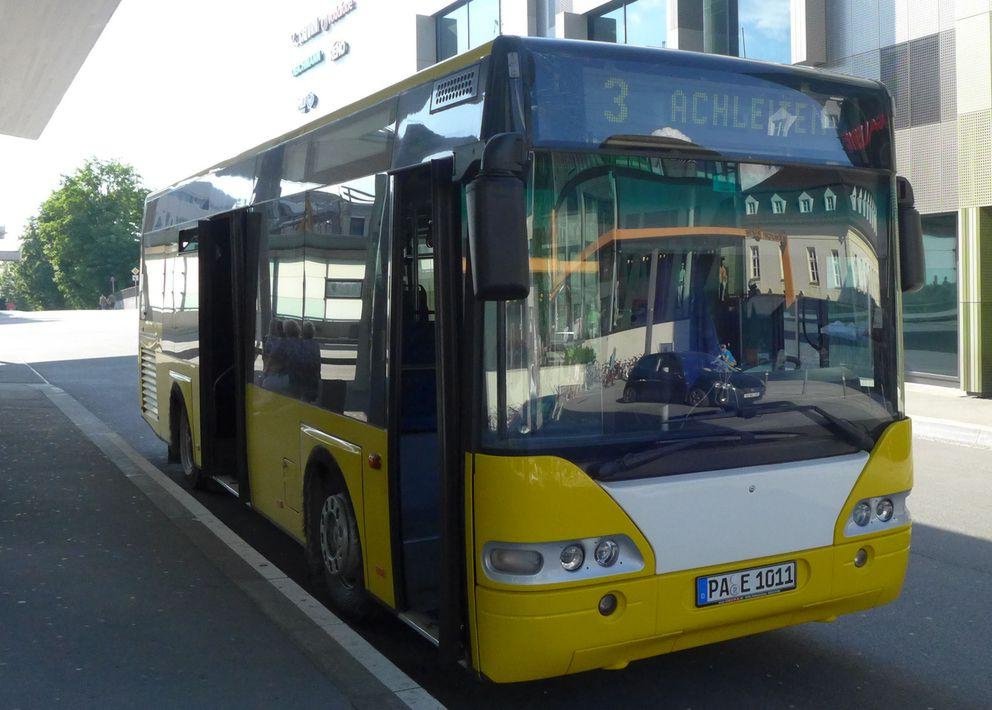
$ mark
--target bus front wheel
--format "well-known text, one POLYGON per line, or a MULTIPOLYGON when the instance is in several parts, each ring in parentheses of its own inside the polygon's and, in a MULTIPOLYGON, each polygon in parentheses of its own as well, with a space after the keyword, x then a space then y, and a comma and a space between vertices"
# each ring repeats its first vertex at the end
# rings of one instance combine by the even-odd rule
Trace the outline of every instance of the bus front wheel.
POLYGON ((196 465, 193 452, 193 441, 191 428, 184 404, 179 400, 180 411, 179 415, 178 438, 179 457, 183 472, 183 476, 186 483, 190 488, 200 488, 204 484, 202 470, 196 465))
POLYGON ((320 568, 330 597, 338 609, 352 619, 359 619, 366 616, 372 608, 364 587, 361 548, 356 517, 347 492, 330 492, 326 489, 311 499, 311 539, 316 542, 313 552, 319 555, 320 568))

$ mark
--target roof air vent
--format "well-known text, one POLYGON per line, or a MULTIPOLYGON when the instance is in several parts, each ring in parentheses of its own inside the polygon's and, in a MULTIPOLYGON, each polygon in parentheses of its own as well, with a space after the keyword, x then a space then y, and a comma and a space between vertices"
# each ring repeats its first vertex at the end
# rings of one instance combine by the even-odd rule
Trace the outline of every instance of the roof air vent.
POLYGON ((475 98, 478 93, 479 64, 467 69, 440 79, 434 82, 430 110, 433 113, 475 98))

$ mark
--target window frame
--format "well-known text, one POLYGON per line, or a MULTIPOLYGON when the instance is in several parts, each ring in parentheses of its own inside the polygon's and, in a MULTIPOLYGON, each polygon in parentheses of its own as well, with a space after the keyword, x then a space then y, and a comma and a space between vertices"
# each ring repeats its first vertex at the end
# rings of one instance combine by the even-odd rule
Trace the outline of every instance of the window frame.
POLYGON ((807 263, 808 269, 809 281, 811 285, 820 285, 818 261, 817 261, 816 250, 814 246, 806 246, 807 263))

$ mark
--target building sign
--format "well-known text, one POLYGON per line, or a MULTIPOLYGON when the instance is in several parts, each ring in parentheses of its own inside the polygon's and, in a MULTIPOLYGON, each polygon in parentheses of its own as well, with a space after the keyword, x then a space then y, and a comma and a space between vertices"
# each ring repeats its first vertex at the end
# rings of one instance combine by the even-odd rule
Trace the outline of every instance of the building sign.
POLYGON ((355 0, 343 0, 331 13, 317 18, 313 21, 304 26, 301 30, 290 35, 291 42, 296 46, 301 46, 323 32, 329 31, 331 26, 351 12, 356 8, 356 4, 355 0))
POLYGON ((297 65, 293 67, 292 72, 293 76, 297 77, 325 60, 325 53, 321 50, 310 55, 297 65))
POLYGON ((298 110, 302 113, 308 113, 313 110, 315 110, 318 104, 318 96, 312 92, 303 97, 298 104, 298 110))
POLYGON ((335 41, 331 46, 328 57, 332 61, 336 61, 348 53, 349 49, 348 43, 344 41, 335 41))

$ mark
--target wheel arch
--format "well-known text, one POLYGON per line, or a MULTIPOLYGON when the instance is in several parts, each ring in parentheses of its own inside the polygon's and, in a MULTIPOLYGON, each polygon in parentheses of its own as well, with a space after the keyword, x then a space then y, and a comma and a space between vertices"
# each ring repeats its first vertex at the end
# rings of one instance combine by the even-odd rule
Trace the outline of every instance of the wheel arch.
POLYGON ((311 445, 304 468, 303 493, 303 526, 305 541, 308 551, 311 547, 312 513, 312 498, 324 491, 331 493, 343 492, 347 493, 358 524, 359 544, 365 560, 365 544, 364 511, 362 503, 361 468, 349 475, 344 472, 350 467, 341 465, 335 455, 324 446, 318 443, 311 445))

